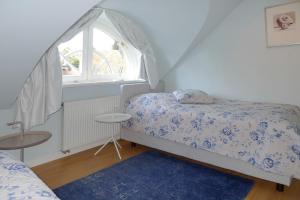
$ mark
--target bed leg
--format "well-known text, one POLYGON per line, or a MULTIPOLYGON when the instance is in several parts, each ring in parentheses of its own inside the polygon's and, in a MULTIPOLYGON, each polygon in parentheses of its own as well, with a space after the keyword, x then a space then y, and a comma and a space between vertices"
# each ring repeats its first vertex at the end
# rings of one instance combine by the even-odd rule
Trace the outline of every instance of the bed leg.
POLYGON ((276 191, 280 192, 284 192, 284 185, 277 183, 276 186, 276 191))
POLYGON ((131 147, 136 147, 138 145, 136 143, 132 142, 131 143, 131 147))

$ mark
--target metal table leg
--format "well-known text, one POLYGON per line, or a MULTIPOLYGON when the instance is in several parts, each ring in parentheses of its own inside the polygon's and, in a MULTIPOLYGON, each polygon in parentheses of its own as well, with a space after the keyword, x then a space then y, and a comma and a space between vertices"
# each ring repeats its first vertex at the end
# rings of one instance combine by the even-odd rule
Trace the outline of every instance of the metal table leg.
POLYGON ((20 149, 20 159, 23 163, 24 161, 24 148, 22 149, 20 149))
POLYGON ((97 153, 96 151, 94 155, 97 155, 108 143, 112 141, 112 138, 111 138, 103 145, 102 145, 101 149, 100 147, 98 151, 97 149, 97 153))
POLYGON ((114 145, 118 155, 119 159, 121 160, 122 158, 119 151, 119 148, 122 148, 120 144, 115 140, 114 136, 111 136, 109 140, 103 145, 102 144, 101 148, 98 148, 100 149, 96 151, 94 155, 97 155, 100 151, 106 147, 108 143, 112 141, 114 145))
POLYGON ((117 141, 116 141, 114 137, 112 137, 114 144, 116 150, 119 158, 121 161, 122 158, 119 151, 118 146, 119 145, 117 141))

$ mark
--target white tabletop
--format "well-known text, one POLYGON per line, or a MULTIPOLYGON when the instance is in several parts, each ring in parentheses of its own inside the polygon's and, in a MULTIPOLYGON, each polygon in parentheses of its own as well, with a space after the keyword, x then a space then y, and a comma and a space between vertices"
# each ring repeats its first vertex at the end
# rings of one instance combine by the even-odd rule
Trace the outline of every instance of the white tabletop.
POLYGON ((122 113, 109 113, 107 114, 103 114, 96 116, 95 121, 105 123, 118 123, 123 122, 129 120, 132 116, 130 114, 122 113))

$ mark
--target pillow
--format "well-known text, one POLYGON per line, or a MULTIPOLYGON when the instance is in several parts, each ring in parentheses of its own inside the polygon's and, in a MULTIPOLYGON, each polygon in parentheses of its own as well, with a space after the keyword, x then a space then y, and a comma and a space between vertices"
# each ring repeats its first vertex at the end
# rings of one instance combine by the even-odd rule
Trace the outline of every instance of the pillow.
POLYGON ((206 93, 200 90, 188 89, 184 90, 180 89, 174 91, 173 94, 179 103, 186 104, 211 104, 214 102, 214 98, 210 96, 206 93))

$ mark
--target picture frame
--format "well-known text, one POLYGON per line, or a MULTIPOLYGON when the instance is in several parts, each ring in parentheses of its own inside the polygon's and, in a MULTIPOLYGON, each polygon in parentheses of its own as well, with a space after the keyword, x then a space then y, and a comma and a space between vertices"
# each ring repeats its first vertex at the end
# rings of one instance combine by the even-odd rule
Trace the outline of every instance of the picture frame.
POLYGON ((292 45, 300 45, 300 1, 295 2, 287 3, 265 8, 266 33, 267 43, 267 47, 285 46, 292 45))

